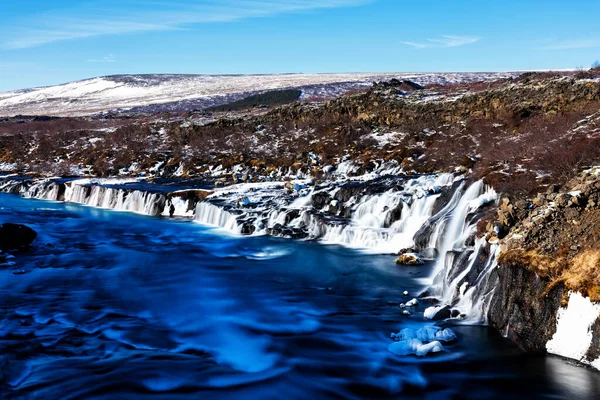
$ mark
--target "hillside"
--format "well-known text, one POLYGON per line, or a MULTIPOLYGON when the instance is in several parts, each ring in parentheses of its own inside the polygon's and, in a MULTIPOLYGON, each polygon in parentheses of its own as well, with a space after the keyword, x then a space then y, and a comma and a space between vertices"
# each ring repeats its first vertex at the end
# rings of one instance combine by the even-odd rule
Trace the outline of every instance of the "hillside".
POLYGON ((297 74, 263 75, 122 75, 101 77, 53 86, 0 93, 0 116, 31 115, 82 116, 112 111, 145 112, 177 112, 197 110, 229 103, 264 91, 282 89, 297 89, 303 91, 303 98, 332 98, 347 91, 369 87, 372 82, 406 77, 423 84, 435 82, 441 83, 484 80, 492 76, 508 76, 512 74, 421 74, 391 73, 383 74, 349 73, 347 74, 297 74))

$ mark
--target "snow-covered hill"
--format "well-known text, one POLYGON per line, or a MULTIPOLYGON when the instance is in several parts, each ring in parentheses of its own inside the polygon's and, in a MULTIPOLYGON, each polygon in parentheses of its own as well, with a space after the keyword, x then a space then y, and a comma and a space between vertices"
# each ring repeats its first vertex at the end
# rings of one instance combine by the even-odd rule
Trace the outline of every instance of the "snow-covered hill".
POLYGON ((513 75, 509 73, 418 74, 402 73, 370 74, 366 73, 345 73, 343 74, 291 74, 269 75, 122 75, 94 78, 55 86, 0 93, 0 116, 35 115, 80 116, 115 110, 154 111, 182 111, 198 109, 227 103, 262 91, 287 88, 296 88, 301 89, 305 98, 314 97, 333 97, 347 91, 369 86, 373 81, 389 80, 393 78, 410 79, 420 84, 462 81, 474 81, 513 75))

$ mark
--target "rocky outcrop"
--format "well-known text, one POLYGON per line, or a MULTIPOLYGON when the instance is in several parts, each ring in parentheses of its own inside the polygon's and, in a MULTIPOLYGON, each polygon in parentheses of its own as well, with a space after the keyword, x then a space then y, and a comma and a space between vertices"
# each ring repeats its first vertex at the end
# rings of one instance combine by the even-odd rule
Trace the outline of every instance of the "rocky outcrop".
POLYGON ((343 118, 348 116, 364 120, 376 125, 400 126, 416 120, 429 121, 431 126, 441 122, 450 122, 479 117, 493 118, 513 113, 525 117, 537 113, 551 113, 564 112, 577 107, 579 102, 600 101, 600 84, 571 78, 558 78, 546 81, 542 84, 538 81, 515 82, 496 89, 464 94, 447 101, 428 101, 426 96, 422 98, 419 91, 408 97, 390 96, 388 85, 384 87, 375 86, 373 90, 358 95, 340 97, 317 109, 297 104, 279 108, 259 118, 258 123, 271 123, 289 120, 296 121, 309 121, 324 117, 343 118))
MULTIPOLYGON (((490 280, 493 284, 494 293, 489 305, 487 316, 489 324, 526 351, 540 353, 557 350, 547 344, 557 335, 561 311, 571 307, 570 299, 574 293, 591 306, 600 299, 600 170, 595 167, 586 170, 561 188, 553 185, 533 199, 512 201, 505 197, 499 204, 497 225, 508 233, 499 242, 501 249, 497 267, 493 272, 490 280)), ((583 336, 591 334, 591 343, 585 357, 576 360, 589 363, 600 358, 600 319, 588 327, 572 328, 585 330, 583 336)), ((488 232, 488 238, 496 240, 497 230, 488 232)), ((571 357, 560 352, 556 354, 571 357)))

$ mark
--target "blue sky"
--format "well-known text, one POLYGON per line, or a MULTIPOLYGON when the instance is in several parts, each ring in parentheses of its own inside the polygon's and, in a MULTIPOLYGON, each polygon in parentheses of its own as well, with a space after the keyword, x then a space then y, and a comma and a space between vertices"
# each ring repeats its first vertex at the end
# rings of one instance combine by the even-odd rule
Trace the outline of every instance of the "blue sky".
POLYGON ((576 0, 568 2, 553 0, 490 1, 430 0, 184 0, 0 0, 0 91, 61 83, 95 76, 126 73, 200 73, 205 74, 311 72, 368 72, 487 71, 589 67, 592 62, 600 58, 600 5, 597 0, 576 0))

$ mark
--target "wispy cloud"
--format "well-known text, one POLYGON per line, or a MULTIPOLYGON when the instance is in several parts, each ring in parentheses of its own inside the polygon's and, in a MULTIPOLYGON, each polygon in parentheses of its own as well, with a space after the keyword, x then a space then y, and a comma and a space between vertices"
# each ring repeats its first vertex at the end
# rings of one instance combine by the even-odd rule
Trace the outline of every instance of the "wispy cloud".
POLYGON ((87 60, 87 62, 94 63, 113 63, 117 61, 115 56, 112 54, 108 54, 110 55, 96 59, 91 59, 87 60))
POLYGON ((448 35, 444 35, 439 38, 427 39, 423 42, 418 42, 402 41, 401 43, 412 47, 421 49, 424 48, 433 48, 431 47, 444 48, 457 47, 465 45, 474 43, 480 40, 481 37, 448 35))
POLYGON ((587 38, 585 39, 581 39, 562 41, 558 41, 552 44, 545 46, 541 47, 542 50, 562 50, 577 49, 596 48, 600 48, 600 38, 587 38))
POLYGON ((161 31, 185 29, 195 24, 239 21, 238 20, 302 12, 311 10, 360 6, 376 0, 182 0, 171 2, 162 1, 116 0, 95 0, 83 6, 63 12, 51 11, 44 14, 0 29, 0 48, 9 49, 19 49, 33 47, 59 41, 79 39, 107 35, 116 35, 155 31, 161 31), (103 17, 93 17, 100 14, 103 17))

